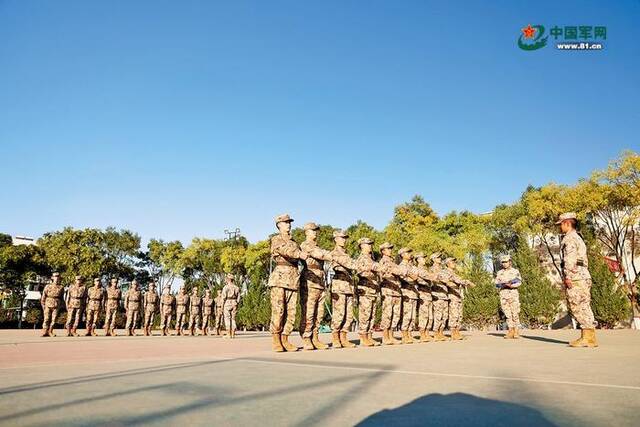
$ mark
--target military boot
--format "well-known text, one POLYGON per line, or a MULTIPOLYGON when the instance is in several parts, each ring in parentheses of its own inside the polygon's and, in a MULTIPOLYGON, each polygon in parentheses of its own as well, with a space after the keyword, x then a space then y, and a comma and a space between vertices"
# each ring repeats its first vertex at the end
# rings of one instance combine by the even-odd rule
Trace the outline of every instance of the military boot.
POLYGON ((409 331, 402 331, 402 344, 411 344, 414 342, 409 333, 409 331))
POLYGON ((373 338, 373 333, 371 332, 368 333, 368 337, 369 341, 374 345, 372 346, 379 346, 381 345, 378 341, 373 338))
POLYGON ((41 336, 43 337, 47 337, 49 336, 49 332, 48 328, 43 328, 42 331, 41 336))
POLYGON ((340 332, 340 343, 341 341, 343 347, 346 348, 354 348, 358 346, 354 344, 349 341, 347 334, 347 332, 340 332))
POLYGON ((513 328, 509 328, 507 333, 505 334, 503 338, 506 339, 510 339, 514 338, 513 328))
POLYGON ((316 349, 312 341, 311 337, 304 337, 302 338, 303 342, 303 349, 306 350, 314 350, 316 349))
POLYGON ((54 328, 53 323, 49 328, 48 332, 49 336, 53 337, 57 336, 56 335, 54 331, 54 328))
POLYGON ((513 328, 513 338, 515 339, 519 339, 520 337, 518 328, 516 327, 517 328, 513 328))
POLYGON ((427 342, 431 341, 431 337, 428 332, 427 330, 421 330, 420 333, 420 342, 427 342))
POLYGON ((86 332, 84 336, 91 336, 92 334, 92 327, 89 325, 87 325, 87 327, 86 332))
POLYGON ((451 335, 451 339, 454 340, 464 340, 464 336, 462 335, 461 334, 459 328, 454 328, 452 331, 451 335))
POLYGON ((75 327, 73 327, 71 331, 72 335, 72 336, 77 337, 79 336, 77 332, 77 328, 75 327))
POLYGON ((434 337, 434 341, 438 342, 443 341, 447 341, 448 339, 449 338, 445 336, 442 330, 438 330, 435 334, 434 337))
POLYGON ((391 340, 390 335, 390 330, 388 329, 383 329, 382 334, 382 344, 385 345, 392 345, 395 343, 391 340))
POLYGON ((341 342, 340 339, 340 332, 332 332, 332 348, 341 348, 343 347, 341 342))
POLYGON ((143 329, 143 335, 145 336, 149 336, 149 331, 147 326, 144 326, 143 329))
POLYGON ((318 331, 314 331, 312 337, 312 342, 315 348, 321 350, 328 349, 328 346, 321 341, 319 339, 318 331))
POLYGON ((584 329, 581 329, 581 334, 580 338, 570 342, 568 346, 575 347, 587 347, 587 341, 585 331, 584 329))
POLYGON ((109 327, 105 327, 104 330, 105 328, 105 336, 111 336, 111 331, 109 327))
POLYGON ((110 331, 111 336, 117 336, 118 334, 116 332, 115 328, 111 328, 110 331))
POLYGON ((67 326, 66 328, 67 332, 67 337, 71 337, 72 335, 72 330, 71 326, 67 326))
POLYGON ((369 341, 368 338, 368 334, 364 333, 360 333, 362 334, 359 334, 360 340, 360 346, 371 347, 375 345, 369 341))
POLYGON ((97 336, 96 327, 94 326, 92 326, 91 331, 91 335, 93 336, 97 336))
POLYGON ((587 347, 598 347, 598 345, 595 334, 595 329, 585 329, 585 338, 587 342, 587 347))
POLYGON ((393 330, 390 330, 390 338, 394 345, 398 345, 402 344, 402 340, 395 338, 393 330))
POLYGON ((290 343, 288 339, 289 335, 282 334, 281 337, 281 341, 283 346, 287 352, 291 352, 298 351, 300 348, 290 343))
POLYGON ((280 334, 272 334, 272 350, 276 352, 284 352, 286 351, 281 342, 281 338, 280 334))

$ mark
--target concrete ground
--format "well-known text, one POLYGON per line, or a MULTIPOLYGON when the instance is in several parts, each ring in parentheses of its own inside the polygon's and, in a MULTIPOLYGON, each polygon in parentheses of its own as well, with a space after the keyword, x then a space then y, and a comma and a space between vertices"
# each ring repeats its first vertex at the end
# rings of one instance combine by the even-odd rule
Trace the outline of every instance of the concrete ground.
POLYGON ((631 426, 640 423, 640 332, 631 330, 597 331, 601 346, 596 349, 574 349, 567 347, 567 341, 577 335, 577 331, 525 331, 521 340, 503 340, 500 333, 466 332, 466 341, 276 354, 270 351, 270 336, 262 333, 242 333, 234 340, 211 337, 68 337, 40 338, 35 331, 0 330, 0 425, 24 426, 93 425, 271 425, 442 425, 509 426, 520 425, 631 426))

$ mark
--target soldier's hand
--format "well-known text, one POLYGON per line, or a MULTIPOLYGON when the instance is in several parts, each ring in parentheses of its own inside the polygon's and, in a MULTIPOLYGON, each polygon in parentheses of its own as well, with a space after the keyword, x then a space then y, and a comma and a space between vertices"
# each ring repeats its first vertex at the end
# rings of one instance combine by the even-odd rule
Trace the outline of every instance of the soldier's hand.
POLYGON ((305 251, 300 251, 300 259, 305 260, 307 260, 309 256, 305 251))
POLYGON ((564 281, 565 286, 570 289, 573 285, 571 279, 567 278, 565 278, 564 281))

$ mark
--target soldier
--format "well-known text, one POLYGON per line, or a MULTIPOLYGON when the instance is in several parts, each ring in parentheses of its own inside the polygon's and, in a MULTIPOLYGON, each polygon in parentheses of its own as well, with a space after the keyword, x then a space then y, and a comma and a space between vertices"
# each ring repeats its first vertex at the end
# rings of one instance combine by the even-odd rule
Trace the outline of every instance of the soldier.
POLYGON ((215 317, 214 334, 216 335, 220 335, 223 328, 224 319, 223 312, 224 301, 221 290, 219 290, 214 300, 215 304, 215 314, 214 312, 215 317))
POLYGON ((296 351, 300 349, 289 342, 288 338, 293 329, 295 320, 300 276, 298 269, 298 260, 306 260, 307 256, 292 239, 290 233, 292 220, 288 214, 276 216, 275 221, 278 232, 271 240, 271 258, 275 262, 275 266, 269 277, 268 286, 270 287, 271 313, 270 331, 272 335, 272 349, 277 352, 288 351, 296 351))
POLYGON ((236 318, 237 307, 240 301, 240 289, 234 282, 234 276, 229 273, 226 276, 226 283, 222 290, 222 297, 224 301, 223 305, 224 309, 224 318, 227 329, 228 330, 227 337, 231 338, 235 338, 236 322, 235 318, 236 318))
POLYGON ((374 323, 376 302, 379 297, 380 289, 380 283, 378 273, 382 270, 382 266, 373 260, 373 240, 364 236, 357 241, 360 249, 360 256, 355 260, 355 265, 359 278, 357 290, 360 344, 368 347, 381 345, 373 339, 373 329, 374 323))
POLYGON ((60 282, 60 276, 57 272, 52 274, 51 282, 46 285, 42 293, 41 304, 43 311, 43 316, 42 337, 55 336, 53 329, 56 321, 64 289, 60 282))
POLYGON ((398 253, 401 257, 400 265, 405 267, 409 273, 401 277, 402 312, 403 312, 401 325, 402 335, 402 344, 410 344, 414 343, 412 335, 412 329, 415 324, 415 320, 417 315, 417 306, 419 297, 416 283, 417 277, 416 270, 412 263, 413 256, 412 249, 407 247, 399 249, 398 253))
POLYGON ((176 322, 175 327, 176 335, 183 335, 183 329, 186 321, 186 317, 187 307, 189 304, 189 296, 190 295, 186 294, 184 284, 180 288, 178 293, 175 298, 176 304, 176 322))
POLYGON ((211 295, 210 289, 205 289, 205 295, 202 299, 202 329, 201 331, 203 335, 209 335, 209 331, 211 324, 213 311, 215 303, 214 299, 211 295))
POLYGON ((595 334, 595 319, 590 305, 592 280, 588 268, 587 248, 582 238, 577 232, 577 217, 574 212, 561 214, 556 224, 560 225, 561 230, 564 235, 561 242, 561 247, 563 282, 566 288, 566 293, 569 309, 581 327, 581 337, 568 344, 573 347, 598 347, 595 334))
POLYGON ((67 320, 66 322, 67 336, 78 336, 77 330, 82 313, 83 306, 85 302, 87 293, 82 277, 78 275, 75 278, 75 282, 69 288, 66 296, 67 320))
POLYGON ((423 252, 417 252, 414 257, 417 263, 418 277, 417 283, 419 300, 418 313, 418 329, 420 333, 420 342, 427 342, 432 341, 428 331, 433 327, 433 298, 431 292, 431 283, 437 280, 437 275, 433 274, 426 269, 426 258, 423 252))
POLYGON ((397 274, 398 267, 392 256, 394 247, 391 243, 385 242, 379 248, 382 256, 379 262, 387 270, 381 274, 382 311, 381 326, 383 334, 382 344, 389 345, 399 344, 402 342, 395 338, 393 332, 398 326, 401 315, 401 306, 402 302, 401 295, 401 284, 397 274))
POLYGON ((198 288, 194 287, 191 294, 190 299, 189 322, 189 329, 192 336, 197 336, 197 329, 200 329, 201 321, 201 310, 202 298, 198 294, 198 288))
POLYGON ((175 296, 171 293, 171 289, 169 284, 165 284, 162 295, 160 300, 161 328, 162 332, 162 336, 167 336, 174 309, 175 303, 175 296))
POLYGON ((149 285, 148 290, 145 292, 143 306, 144 304, 144 336, 151 336, 151 331, 153 324, 153 320, 158 308, 159 297, 156 290, 156 284, 152 281, 149 285))
POLYGON ((499 290, 501 308, 506 317, 509 330, 504 339, 518 339, 520 335, 518 334, 520 305, 518 289, 522 282, 521 276, 519 271, 512 267, 511 257, 508 254, 500 258, 502 269, 498 271, 495 279, 495 283, 499 290))
POLYGON ((334 249, 330 252, 332 261, 332 268, 334 272, 331 284, 332 310, 332 320, 331 324, 332 332, 332 347, 337 348, 353 348, 357 346, 348 340, 347 334, 353 322, 353 299, 354 293, 351 281, 351 275, 350 270, 356 269, 353 261, 346 252, 345 246, 348 236, 344 231, 336 230, 333 234, 335 245, 334 249))
POLYGON ((97 336, 95 331, 98 318, 105 302, 105 292, 101 284, 101 279, 97 277, 93 279, 93 286, 88 289, 87 296, 88 301, 86 318, 87 328, 86 336, 97 336))
POLYGON ((300 333, 303 340, 305 350, 326 349, 329 347, 318 339, 318 332, 321 320, 324 316, 325 286, 324 261, 331 261, 331 256, 329 252, 320 248, 317 244, 317 238, 319 227, 316 223, 307 223, 304 227, 306 239, 300 246, 303 251, 308 254, 307 258, 300 282, 300 294, 301 316, 300 333))
POLYGON ((449 290, 449 327, 451 330, 451 340, 463 340, 464 338, 460 333, 460 329, 463 313, 463 309, 464 287, 469 286, 476 286, 471 282, 461 278, 456 274, 456 259, 452 257, 445 259, 446 268, 443 270, 442 274, 449 290))
MULTIPOLYGON (((442 279, 431 283, 432 284, 433 312, 433 321, 434 341, 447 341, 448 339, 444 334, 443 330, 448 318, 448 307, 449 303, 448 288, 442 279)), ((441 279, 442 269, 442 264, 441 254, 437 252, 430 256, 432 263, 432 267, 428 270, 434 275, 441 279)))
POLYGON ((142 294, 138 287, 138 282, 134 279, 131 283, 131 287, 127 292, 125 298, 126 322, 127 336, 135 336, 135 329, 137 325, 140 309, 140 305, 142 298, 142 294))
POLYGON ((118 278, 112 278, 106 292, 107 298, 104 329, 105 327, 105 336, 116 336, 115 327, 116 319, 121 297, 121 291, 118 286, 118 278))

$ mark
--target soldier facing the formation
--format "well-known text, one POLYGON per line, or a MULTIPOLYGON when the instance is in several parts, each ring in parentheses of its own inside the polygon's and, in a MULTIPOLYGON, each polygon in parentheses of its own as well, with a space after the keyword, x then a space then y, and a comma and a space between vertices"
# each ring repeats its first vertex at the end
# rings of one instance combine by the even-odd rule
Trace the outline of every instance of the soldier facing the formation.
POLYGON ((142 294, 138 287, 138 282, 134 279, 131 283, 130 289, 126 293, 124 302, 126 313, 126 324, 127 336, 135 336, 135 329, 138 323, 142 294))
POLYGON ((43 318, 42 335, 43 337, 50 336, 55 336, 53 329, 56 321, 64 289, 60 282, 60 276, 58 272, 52 274, 51 282, 46 285, 42 293, 41 301, 41 305, 43 309, 43 318))
POLYGON ((373 240, 364 236, 357 241, 360 249, 360 254, 355 262, 356 269, 359 279, 357 288, 358 304, 358 317, 360 341, 360 345, 369 347, 381 345, 373 339, 373 329, 375 317, 375 309, 380 287, 378 272, 381 272, 381 265, 373 260, 373 240))
POLYGON ((500 258, 502 269, 498 271, 495 279, 495 283, 499 290, 501 308, 507 319, 508 333, 503 337, 506 339, 519 339, 519 334, 518 330, 519 324, 520 302, 518 289, 522 282, 522 279, 519 271, 512 267, 511 257, 508 254, 500 258))
POLYGON ((144 297, 143 306, 144 304, 144 335, 147 336, 151 335, 151 331, 153 324, 153 319, 155 314, 158 310, 159 297, 156 290, 156 284, 152 281, 149 285, 148 290, 145 292, 144 297))
POLYGON ((288 338, 293 329, 295 320, 300 278, 297 261, 306 260, 307 256, 290 236, 292 219, 287 213, 274 218, 278 232, 271 240, 271 257, 275 264, 268 281, 268 286, 270 287, 271 313, 270 331, 272 335, 272 349, 277 352, 288 351, 297 351, 298 348, 289 342, 288 338))
POLYGON ((189 324, 188 328, 191 336, 197 336, 197 330, 200 329, 201 321, 201 309, 202 299, 199 295, 197 287, 194 287, 190 297, 189 324))
POLYGON ((186 320, 187 308, 189 304, 189 296, 190 295, 186 294, 184 285, 182 285, 179 290, 178 294, 175 296, 176 306, 176 316, 175 331, 177 336, 183 335, 183 330, 186 320))
POLYGON ((383 335, 383 339, 382 344, 387 345, 400 344, 401 342, 394 337, 393 331, 397 328, 400 321, 402 300, 400 280, 394 271, 398 267, 392 257, 394 247, 391 243, 385 242, 379 248, 382 256, 379 262, 382 266, 388 268, 381 276, 382 310, 381 326, 383 335))
POLYGON ((66 298, 67 318, 66 324, 67 336, 78 336, 77 330, 84 306, 87 292, 82 277, 78 275, 75 279, 74 283, 69 287, 66 298))
POLYGON ((557 223, 564 235, 561 242, 561 247, 563 282, 566 288, 566 295, 570 311, 581 327, 581 337, 569 343, 571 347, 598 347, 595 334, 595 321, 593 312, 590 305, 592 280, 588 268, 587 248, 582 238, 577 232, 577 217, 574 212, 561 214, 557 223))
POLYGON ((209 335, 209 330, 211 326, 211 323, 214 306, 215 305, 214 298, 212 298, 210 289, 206 289, 204 297, 202 299, 202 329, 201 331, 204 336, 209 335))
POLYGON ((86 315, 86 321, 87 327, 86 336, 95 336, 97 335, 95 331, 98 318, 105 302, 105 292, 101 284, 100 277, 93 278, 93 286, 88 289, 87 295, 88 301, 86 315))
POLYGON ((349 341, 347 335, 353 322, 353 298, 354 292, 351 280, 351 270, 355 270, 355 265, 353 261, 346 252, 345 247, 346 241, 348 237, 347 233, 341 230, 336 230, 333 234, 335 245, 334 249, 330 252, 332 261, 332 267, 334 274, 331 283, 332 311, 333 309, 331 326, 332 330, 332 347, 337 348, 352 348, 357 347, 349 341))
POLYGON ((456 259, 452 257, 445 259, 445 268, 442 274, 449 290, 449 327, 451 330, 451 340, 463 340, 464 338, 460 333, 460 329, 463 313, 463 309, 464 287, 469 286, 471 287, 476 286, 471 282, 461 278, 456 274, 456 259))
POLYGON ((234 282, 234 276, 229 273, 226 276, 226 283, 221 292, 223 300, 224 320, 228 332, 226 336, 229 338, 235 338, 237 306, 240 300, 240 289, 234 282))
POLYGON ((171 293, 171 289, 169 284, 165 284, 163 288, 163 292, 160 299, 161 330, 163 336, 168 335, 168 329, 170 325, 175 305, 175 296, 171 293))
POLYGON ((417 315, 418 292, 416 284, 417 276, 413 271, 414 269, 412 262, 413 257, 412 253, 412 249, 406 247, 401 249, 397 252, 401 257, 400 265, 406 268, 408 273, 402 277, 401 282, 402 308, 402 321, 401 325, 402 335, 402 344, 410 344, 414 343, 412 335, 412 329, 415 324, 415 320, 417 315))
POLYGON ((224 315, 223 311, 224 301, 221 290, 219 290, 214 300, 215 305, 214 314, 215 319, 214 324, 214 335, 220 335, 221 331, 223 327, 224 319, 224 315))
POLYGON ((302 250, 308 254, 300 282, 300 294, 301 316, 300 333, 304 343, 303 347, 305 350, 324 349, 329 347, 320 341, 318 335, 321 320, 324 316, 325 286, 324 261, 330 261, 331 257, 330 252, 320 248, 317 244, 317 239, 318 231, 320 227, 316 224, 311 222, 306 224, 304 228, 306 238, 304 242, 300 245, 302 250))
POLYGON ((112 278, 109 286, 107 289, 107 297, 104 328, 105 330, 105 336, 115 336, 116 334, 115 329, 116 319, 121 297, 121 291, 118 286, 118 278, 112 278))
POLYGON ((440 253, 435 253, 430 256, 432 265, 429 271, 440 279, 442 279, 432 283, 433 313, 433 321, 434 341, 445 341, 449 339, 444 334, 444 327, 448 319, 448 310, 449 300, 448 289, 445 282, 441 276, 443 270, 441 265, 442 261, 440 253))

